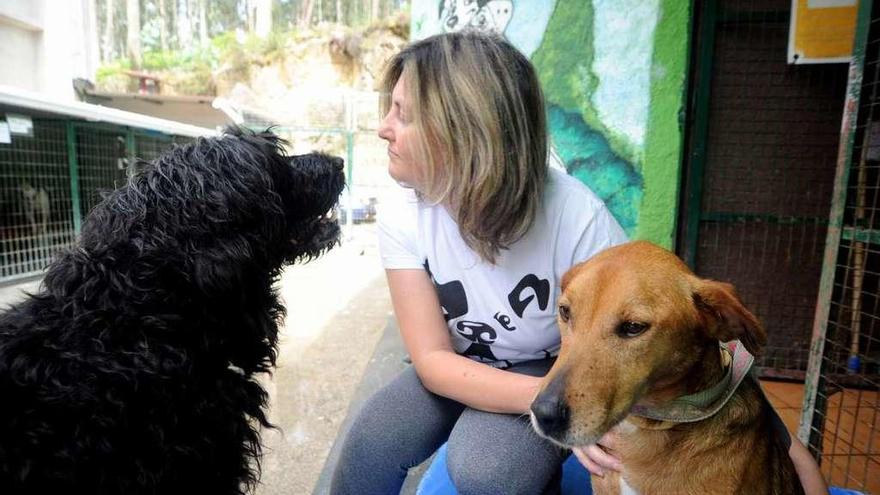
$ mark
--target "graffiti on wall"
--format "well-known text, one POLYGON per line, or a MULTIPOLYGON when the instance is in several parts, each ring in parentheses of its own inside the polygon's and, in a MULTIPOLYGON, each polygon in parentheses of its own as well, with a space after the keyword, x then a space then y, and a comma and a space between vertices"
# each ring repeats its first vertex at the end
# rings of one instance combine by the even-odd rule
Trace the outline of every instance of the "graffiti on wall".
POLYGON ((495 0, 485 1, 463 0, 441 0, 439 15, 440 24, 444 32, 455 32, 467 27, 479 29, 487 32, 504 33, 513 13, 513 0, 495 0))
POLYGON ((545 94, 553 152, 570 174, 580 179, 602 198, 629 235, 634 234, 643 193, 642 167, 650 97, 650 80, 655 28, 659 14, 659 0, 413 0, 412 9, 414 38, 464 29, 478 29, 500 34, 528 56, 537 69, 545 94))

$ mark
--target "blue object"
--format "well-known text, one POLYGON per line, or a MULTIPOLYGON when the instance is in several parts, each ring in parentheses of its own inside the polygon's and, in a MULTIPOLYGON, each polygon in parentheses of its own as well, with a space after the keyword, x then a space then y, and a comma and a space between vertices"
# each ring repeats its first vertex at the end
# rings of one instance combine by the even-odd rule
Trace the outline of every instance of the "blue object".
POLYGON ((833 487, 829 487, 829 495, 866 495, 861 492, 854 490, 847 489, 843 488, 833 487))
MULTIPOLYGON (((459 495, 448 474, 446 461, 447 457, 447 446, 445 442, 438 450, 434 459, 423 476, 417 488, 416 495, 459 495)), ((572 454, 563 464, 563 473, 561 485, 561 495, 592 495, 589 473, 572 454)))
POLYGON ((853 355, 848 358, 847 366, 849 373, 858 373, 860 369, 860 357, 857 355, 853 355))
MULTIPOLYGON (((438 450, 434 459, 423 476, 418 486, 416 495, 459 495, 448 475, 446 460, 447 456, 447 446, 445 442, 438 450)), ((561 488, 561 495, 592 495, 589 473, 580 463, 575 456, 571 455, 563 464, 563 474, 561 488)), ((859 491, 836 487, 829 487, 829 495, 866 495, 859 491)))

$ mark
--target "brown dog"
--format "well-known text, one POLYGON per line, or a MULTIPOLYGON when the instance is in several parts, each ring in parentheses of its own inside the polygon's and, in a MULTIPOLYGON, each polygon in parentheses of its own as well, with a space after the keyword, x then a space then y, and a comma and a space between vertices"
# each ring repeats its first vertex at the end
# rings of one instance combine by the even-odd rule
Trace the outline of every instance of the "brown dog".
POLYGON ((728 362, 741 362, 744 352, 732 357, 718 343, 739 340, 751 354, 758 354, 767 337, 758 320, 741 304, 731 285, 696 277, 675 255, 648 242, 634 242, 609 249, 571 269, 563 278, 558 317, 562 340, 561 352, 532 405, 532 422, 538 433, 566 447, 592 445, 613 428, 619 433, 619 450, 613 453, 622 460, 623 471, 592 479, 595 494, 637 493, 642 494, 773 494, 803 493, 774 413, 756 380, 742 370, 738 386, 730 379, 728 362), (671 411, 682 412, 683 418, 655 419, 671 411), (710 403, 692 407, 689 399, 706 399, 710 403), (682 411, 668 407, 684 404, 682 411), (710 413, 705 419, 694 411, 710 413))

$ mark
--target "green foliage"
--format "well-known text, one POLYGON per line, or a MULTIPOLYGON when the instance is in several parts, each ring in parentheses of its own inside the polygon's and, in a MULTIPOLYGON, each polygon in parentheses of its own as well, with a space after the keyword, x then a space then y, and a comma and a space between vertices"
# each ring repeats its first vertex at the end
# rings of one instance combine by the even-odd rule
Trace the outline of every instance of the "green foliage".
POLYGON ((277 62, 283 61, 288 47, 288 41, 292 40, 294 32, 282 32, 274 31, 264 38, 261 38, 255 35, 249 35, 244 41, 243 48, 247 57, 249 58, 249 62, 258 65, 268 65, 277 62))
MULTIPOLYGON (((214 86, 213 77, 216 72, 233 73, 237 78, 245 79, 249 76, 251 67, 268 65, 282 62, 288 49, 288 43, 292 38, 292 33, 273 32, 264 39, 248 34, 240 44, 234 32, 226 32, 211 39, 211 43, 206 46, 200 45, 188 50, 152 50, 144 52, 142 70, 155 74, 166 82, 172 84, 178 93, 189 94, 213 94, 214 86)), ((118 59, 100 67, 97 73, 97 81, 100 87, 112 86, 116 90, 122 90, 119 85, 126 86, 124 71, 131 69, 132 65, 127 59, 118 59)))
POLYGON ((96 72, 96 82, 98 86, 104 90, 112 92, 124 92, 131 91, 130 84, 130 78, 123 72, 131 69, 131 63, 128 59, 122 58, 103 65, 98 68, 96 72))

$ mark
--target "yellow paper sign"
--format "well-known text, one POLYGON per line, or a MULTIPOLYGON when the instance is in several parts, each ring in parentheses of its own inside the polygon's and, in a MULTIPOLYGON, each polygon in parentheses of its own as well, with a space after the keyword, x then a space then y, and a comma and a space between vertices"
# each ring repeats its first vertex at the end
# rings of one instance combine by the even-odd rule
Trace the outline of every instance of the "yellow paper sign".
POLYGON ((858 4, 858 0, 792 0, 792 8, 788 52, 788 62, 793 64, 849 62, 852 50, 858 4))

